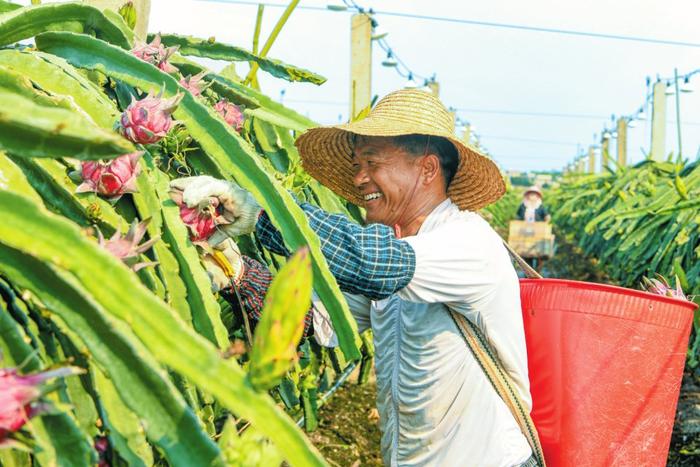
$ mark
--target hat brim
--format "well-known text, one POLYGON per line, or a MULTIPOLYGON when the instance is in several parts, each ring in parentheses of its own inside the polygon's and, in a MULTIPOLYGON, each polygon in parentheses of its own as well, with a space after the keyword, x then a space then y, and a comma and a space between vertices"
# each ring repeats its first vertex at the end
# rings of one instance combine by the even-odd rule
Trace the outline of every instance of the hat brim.
POLYGON ((456 147, 459 157, 458 168, 447 190, 447 194, 460 210, 478 210, 500 199, 506 191, 506 186, 499 169, 491 159, 466 144, 451 134, 433 131, 429 128, 422 128, 416 124, 403 126, 387 125, 379 119, 370 116, 360 121, 338 126, 322 127, 311 129, 298 137, 295 143, 300 155, 304 169, 321 183, 342 197, 359 206, 364 206, 364 200, 353 183, 352 146, 352 135, 375 136, 389 137, 414 134, 437 136, 448 140, 456 147))

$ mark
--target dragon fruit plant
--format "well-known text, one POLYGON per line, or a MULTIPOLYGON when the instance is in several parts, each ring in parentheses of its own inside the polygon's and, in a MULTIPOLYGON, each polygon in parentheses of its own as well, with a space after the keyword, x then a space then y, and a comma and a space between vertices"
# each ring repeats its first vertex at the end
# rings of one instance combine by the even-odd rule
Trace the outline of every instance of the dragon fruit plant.
MULTIPOLYGON (((18 370, 0 370, 0 439, 26 439, 29 451, 11 453, 13 465, 168 465, 179 466, 225 464, 228 455, 245 449, 238 445, 222 447, 220 419, 235 417, 234 434, 247 423, 291 465, 322 467, 325 461, 289 416, 305 412, 307 430, 315 416, 316 387, 342 377, 362 355, 351 316, 299 206, 277 179, 300 167, 293 136, 316 124, 224 71, 218 74, 197 64, 198 57, 226 61, 258 64, 252 74, 265 72, 289 81, 324 82, 323 76, 216 41, 164 34, 139 43, 119 15, 79 2, 45 2, 24 7, 8 1, 0 5, 0 103, 0 179, 0 345, 9 361, 4 367, 32 368, 27 374, 74 360, 88 372, 84 377, 56 381, 57 394, 44 399, 46 375, 19 375, 18 370), (296 304, 289 283, 276 289, 277 312, 270 311, 269 332, 255 343, 246 331, 243 314, 213 292, 197 243, 206 241, 225 220, 216 201, 192 210, 169 198, 168 187, 172 178, 202 174, 235 180, 254 195, 270 215, 291 251, 308 246, 303 266, 305 287, 312 285, 330 313, 339 338, 339 348, 326 350, 305 339, 299 344, 298 320, 285 314, 294 305, 307 310, 308 299, 296 304), (228 353, 232 338, 247 340, 240 352, 228 353), (305 371, 315 387, 300 383, 299 371, 305 371), (250 348, 258 345, 250 379, 250 348), (32 137, 19 136, 11 128, 30 129, 32 137), (129 266, 118 268, 104 250, 129 266), (244 127, 243 107, 252 124, 244 127), (50 413, 42 412, 54 398, 50 413), (277 329, 279 315, 284 329, 277 329)), ((301 199, 341 213, 346 205, 326 189, 300 177, 294 193, 301 199)), ((250 239, 241 238, 241 249, 280 273, 280 261, 250 239)), ((7 451, 0 451, 0 463, 5 464, 7 451)))

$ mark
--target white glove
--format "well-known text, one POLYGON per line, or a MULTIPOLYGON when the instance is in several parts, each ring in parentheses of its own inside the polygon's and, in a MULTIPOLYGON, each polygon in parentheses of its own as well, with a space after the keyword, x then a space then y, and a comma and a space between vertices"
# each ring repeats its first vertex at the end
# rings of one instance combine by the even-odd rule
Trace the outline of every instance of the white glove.
POLYGON ((220 205, 223 209, 222 215, 228 223, 219 224, 217 230, 208 240, 211 245, 217 245, 227 238, 250 233, 254 231, 258 216, 261 210, 260 206, 249 192, 243 189, 233 182, 216 179, 210 176, 197 176, 176 179, 170 182, 170 196, 177 203, 183 202, 188 208, 207 209, 211 203, 211 198, 218 198, 220 205))
POLYGON ((216 293, 225 288, 231 285, 232 281, 235 286, 240 285, 240 281, 245 271, 245 264, 237 244, 232 239, 225 239, 203 256, 202 261, 209 276, 212 284, 212 292, 216 293))

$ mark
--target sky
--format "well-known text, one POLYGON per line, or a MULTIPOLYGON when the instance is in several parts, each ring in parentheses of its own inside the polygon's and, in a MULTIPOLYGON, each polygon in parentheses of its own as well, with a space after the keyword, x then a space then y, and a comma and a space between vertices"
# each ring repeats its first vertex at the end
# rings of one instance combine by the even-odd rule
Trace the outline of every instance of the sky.
MULTIPOLYGON (((354 0, 358 5, 375 10, 375 17, 393 51, 416 75, 436 77, 444 105, 458 109, 457 116, 473 125, 482 145, 504 170, 559 170, 591 145, 599 143, 603 127, 612 127, 611 116, 632 115, 644 104, 647 93, 646 78, 672 77, 675 67, 681 75, 700 68, 700 0, 601 0, 575 1, 552 0, 424 1, 395 0, 354 0), (693 47, 606 39, 393 16, 382 12, 400 13, 648 38, 697 44, 693 47)), ((320 86, 304 83, 290 83, 259 72, 262 91, 282 102, 323 125, 347 121, 349 110, 350 26, 351 12, 337 12, 326 9, 328 4, 339 5, 342 1, 301 0, 299 7, 322 7, 318 10, 296 8, 268 55, 322 74, 329 80, 320 86)), ((251 49, 257 7, 251 2, 232 0, 152 0, 149 30, 207 38, 213 35, 219 41, 251 49)), ((697 92, 681 94, 680 106, 683 155, 693 161, 700 152, 700 72, 689 80, 697 92)), ((372 93, 380 97, 405 85, 406 80, 393 69, 380 66, 386 55, 376 44, 373 48, 372 93)), ((629 130, 628 160, 632 163, 642 160, 650 145, 650 124, 648 118, 629 130)), ((675 96, 667 96, 666 152, 677 152, 677 129, 675 121, 675 96)), ((284 0, 269 0, 264 12, 261 38, 264 42, 283 10, 284 0)), ((224 64, 209 62, 210 69, 219 70, 224 64)), ((246 73, 247 64, 240 64, 239 73, 246 73)))

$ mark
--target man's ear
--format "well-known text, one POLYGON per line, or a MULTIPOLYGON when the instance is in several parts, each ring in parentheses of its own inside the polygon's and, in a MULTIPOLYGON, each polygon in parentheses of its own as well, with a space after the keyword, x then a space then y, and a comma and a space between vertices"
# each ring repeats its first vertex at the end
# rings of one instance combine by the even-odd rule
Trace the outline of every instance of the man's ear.
POLYGON ((428 154, 423 158, 422 167, 422 175, 424 178, 424 183, 429 184, 433 182, 440 174, 440 161, 437 155, 432 154, 428 154))

